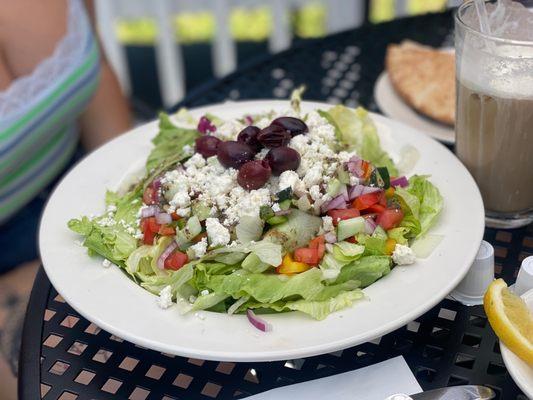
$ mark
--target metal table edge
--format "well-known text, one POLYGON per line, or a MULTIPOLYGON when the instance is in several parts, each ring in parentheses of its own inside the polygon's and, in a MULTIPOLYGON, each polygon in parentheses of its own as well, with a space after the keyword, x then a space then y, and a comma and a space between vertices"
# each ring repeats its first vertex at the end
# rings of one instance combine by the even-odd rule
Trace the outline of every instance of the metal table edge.
POLYGON ((21 400, 32 400, 41 398, 40 389, 41 378, 40 366, 42 329, 44 324, 43 316, 51 288, 51 284, 41 264, 34 281, 24 320, 23 327, 19 359, 18 376, 18 395, 21 400))

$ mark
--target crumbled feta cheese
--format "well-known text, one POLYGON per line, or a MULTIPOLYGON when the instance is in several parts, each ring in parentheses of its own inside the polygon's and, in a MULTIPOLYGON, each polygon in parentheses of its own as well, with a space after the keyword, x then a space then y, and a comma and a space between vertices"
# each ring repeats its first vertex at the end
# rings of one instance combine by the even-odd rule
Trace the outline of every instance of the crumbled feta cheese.
POLYGON ((245 126, 239 122, 235 120, 229 120, 231 121, 226 121, 221 124, 213 134, 215 136, 222 140, 235 140, 238 134, 245 126))
POLYGON ((172 300, 172 286, 168 285, 160 291, 159 296, 156 301, 160 308, 165 309, 169 308, 173 303, 172 300))
POLYGON ((195 153, 194 155, 187 160, 184 164, 185 168, 195 167, 198 168, 205 166, 206 162, 206 161, 203 156, 199 153, 195 153))
POLYGON ((117 208, 116 205, 111 204, 107 206, 107 211, 108 213, 112 213, 116 212, 117 208))
POLYGON ((412 264, 416 261, 416 257, 414 253, 411 248, 405 245, 396 244, 392 256, 393 261, 398 265, 407 265, 412 264))
POLYGON ((226 228, 215 218, 206 218, 206 229, 209 241, 211 246, 214 247, 221 245, 225 245, 229 243, 230 239, 230 234, 227 228, 226 228))
POLYGON ((281 211, 280 205, 278 203, 274 203, 272 206, 272 210, 275 212, 277 212, 281 211))
POLYGON ((205 289, 201 291, 200 294, 201 296, 205 296, 209 294, 209 290, 205 289))
POLYGON ((350 185, 353 186, 358 185, 360 182, 359 178, 354 175, 350 175, 350 185))
POLYGON ((294 190, 294 187, 298 181, 300 181, 298 174, 294 171, 290 170, 285 170, 287 171, 282 172, 279 177, 279 191, 289 188, 289 187, 294 190))
POLYGON ((323 175, 323 169, 321 165, 315 165, 309 169, 308 170, 305 175, 303 179, 303 183, 305 184, 306 188, 309 188, 320 183, 322 179, 323 175))
POLYGON ((320 187, 318 185, 314 185, 309 188, 309 193, 311 197, 314 201, 321 199, 322 195, 320 191, 320 187))
POLYGON ((201 258, 206 252, 208 243, 206 238, 203 238, 203 239, 194 245, 193 245, 189 248, 194 252, 194 256, 197 258, 201 258))
POLYGON ((172 199, 169 203, 172 206, 176 208, 185 208, 189 206, 190 204, 190 198, 189 194, 185 191, 180 191, 176 192, 172 199))
POLYGON ((112 262, 109 260, 108 259, 104 259, 102 263, 103 267, 108 268, 112 265, 112 262))
POLYGON ((322 216, 322 227, 325 233, 326 232, 334 232, 335 230, 332 217, 328 216, 324 216, 323 218, 322 216))
POLYGON ((181 217, 186 217, 190 216, 191 212, 191 208, 189 207, 185 207, 187 208, 183 208, 177 209, 175 210, 176 214, 181 217))

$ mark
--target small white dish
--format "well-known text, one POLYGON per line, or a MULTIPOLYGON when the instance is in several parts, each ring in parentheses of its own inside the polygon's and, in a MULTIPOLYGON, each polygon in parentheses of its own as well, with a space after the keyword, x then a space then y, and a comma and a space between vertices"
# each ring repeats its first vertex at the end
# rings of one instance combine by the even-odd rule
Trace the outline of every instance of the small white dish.
MULTIPOLYGON (((508 371, 515 382, 528 398, 533 398, 533 366, 529 365, 518 357, 504 344, 500 341, 500 347, 503 360, 508 371)), ((532 311, 533 309, 533 288, 521 296, 532 311)))
POLYGON ((385 115, 404 123, 419 130, 429 136, 448 144, 455 144, 455 135, 454 128, 430 119, 418 113, 405 102, 396 92, 393 87, 387 72, 383 71, 378 78, 374 88, 374 97, 377 104, 380 109, 385 115))
MULTIPOLYGON (((115 189, 127 175, 138 171, 152 148, 151 140, 158 130, 156 121, 143 125, 113 140, 86 157, 64 177, 51 196, 43 215, 39 235, 39 243, 43 265, 54 287, 77 312, 106 331, 136 344, 170 354, 212 360, 252 362, 294 359, 341 350, 377 338, 410 322, 441 301, 465 276, 478 250, 477 243, 481 242, 484 229, 484 209, 479 191, 471 176, 457 158, 444 146, 411 127, 376 114, 372 114, 384 147, 397 160, 403 147, 412 146, 419 151, 420 157, 410 174, 429 174, 444 198, 444 210, 431 232, 443 236, 442 241, 429 257, 409 266, 396 267, 390 274, 364 290, 368 298, 321 321, 317 321, 297 312, 264 316, 272 324, 273 330, 265 334, 250 325, 245 316, 205 312, 181 316, 174 307, 162 311, 156 304, 156 297, 133 282, 118 268, 102 268, 102 259, 89 257, 85 248, 74 244, 79 237, 67 228, 67 220, 83 215, 98 214, 104 211, 105 189, 115 189)), ((287 110, 289 101, 267 101, 231 102, 204 107, 190 111, 197 117, 211 112, 225 119, 272 110, 287 110)), ((317 108, 326 109, 332 106, 322 103, 302 102, 302 110, 307 112, 317 108)))

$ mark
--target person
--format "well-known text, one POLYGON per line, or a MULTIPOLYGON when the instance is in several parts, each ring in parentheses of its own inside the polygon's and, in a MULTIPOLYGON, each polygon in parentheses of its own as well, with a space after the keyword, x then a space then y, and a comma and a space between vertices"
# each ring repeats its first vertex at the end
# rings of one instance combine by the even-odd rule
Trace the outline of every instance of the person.
POLYGON ((0 398, 16 398, 15 381, 22 323, 29 293, 38 263, 37 234, 39 219, 48 195, 62 174, 86 152, 94 149, 130 127, 131 119, 129 108, 102 50, 96 34, 94 3, 89 0, 62 0, 46 1, 24 0, 0 0, 0 377, 0 398))
POLYGON ((39 218, 50 190, 57 181, 59 176, 80 157, 80 146, 87 152, 130 128, 131 118, 127 102, 121 93, 117 80, 104 55, 95 31, 95 10, 92 0, 57 0, 44 2, 31 0, 0 0, 0 274, 20 265, 37 259, 37 230, 39 218))

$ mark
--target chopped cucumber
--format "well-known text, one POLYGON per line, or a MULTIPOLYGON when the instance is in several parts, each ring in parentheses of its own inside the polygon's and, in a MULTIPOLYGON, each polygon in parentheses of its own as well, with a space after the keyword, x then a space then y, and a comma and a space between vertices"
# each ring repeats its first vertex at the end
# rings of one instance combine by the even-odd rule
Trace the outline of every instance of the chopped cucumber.
POLYGON ((337 174, 338 180, 342 183, 346 184, 350 184, 350 175, 348 171, 343 167, 345 166, 341 166, 337 168, 337 174))
POLYGON ((200 221, 198 217, 194 215, 188 219, 187 223, 183 231, 185 235, 185 236, 189 241, 202 232, 202 227, 200 223, 200 221))
POLYGON ((293 192, 291 187, 287 187, 287 188, 277 193, 276 196, 278 202, 282 202, 285 200, 289 200, 292 198, 293 192))
POLYGON ((287 221, 288 220, 287 216, 274 216, 270 218, 266 221, 266 222, 271 225, 278 225, 283 223, 287 221))
POLYGON ((261 206, 259 211, 260 217, 263 220, 267 220, 275 216, 275 214, 271 207, 267 205, 262 205, 264 206, 261 206))
POLYGON ((288 210, 290 207, 292 203, 293 202, 289 199, 288 199, 279 203, 281 210, 288 210))
POLYGON ((343 185, 339 179, 333 178, 335 179, 330 180, 328 184, 327 190, 327 194, 331 196, 331 197, 335 197, 337 194, 341 192, 343 185))
POLYGON ((192 206, 192 214, 198 217, 199 220, 202 221, 206 219, 210 216, 211 209, 204 204, 202 204, 199 202, 194 202, 192 206))
POLYGON ((365 228, 365 222, 363 217, 358 217, 339 221, 337 229, 337 239, 340 241, 352 236, 356 235, 357 233, 364 232, 365 228))

